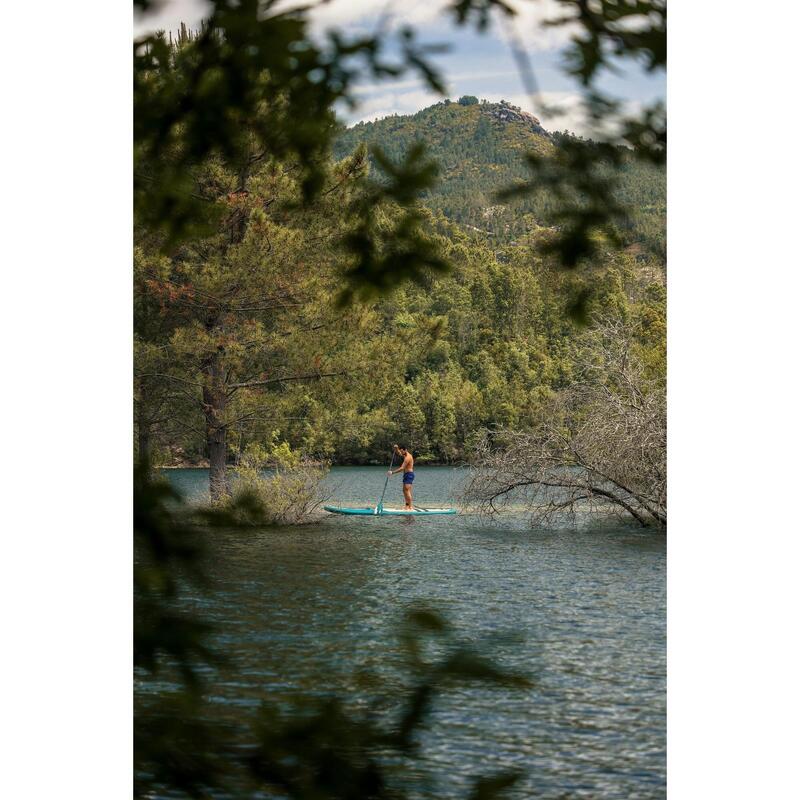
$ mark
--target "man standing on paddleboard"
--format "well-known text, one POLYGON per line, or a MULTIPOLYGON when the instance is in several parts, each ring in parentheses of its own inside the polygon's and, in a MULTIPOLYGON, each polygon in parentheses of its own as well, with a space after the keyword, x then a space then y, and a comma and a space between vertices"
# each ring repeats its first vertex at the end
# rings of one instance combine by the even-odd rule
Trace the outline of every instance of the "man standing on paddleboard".
POLYGON ((405 502, 405 508, 412 511, 412 486, 414 478, 414 460, 412 455, 404 445, 394 444, 394 450, 402 459, 402 464, 398 469, 394 470, 390 469, 388 473, 390 476, 396 473, 403 472, 403 491, 405 502))

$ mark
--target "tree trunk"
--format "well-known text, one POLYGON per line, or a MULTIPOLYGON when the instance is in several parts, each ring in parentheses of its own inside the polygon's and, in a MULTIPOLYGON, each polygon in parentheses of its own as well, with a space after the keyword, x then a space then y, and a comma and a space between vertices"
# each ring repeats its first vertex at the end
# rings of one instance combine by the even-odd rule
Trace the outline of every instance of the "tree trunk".
POLYGON ((137 444, 137 459, 140 464, 146 463, 151 464, 151 427, 147 419, 147 414, 145 413, 146 405, 145 388, 143 384, 139 382, 138 390, 139 398, 135 402, 135 413, 137 444))
POLYGON ((203 365, 206 376, 206 384, 203 389, 203 405, 206 424, 206 441, 210 466, 209 479, 209 488, 211 499, 215 501, 230 494, 227 472, 227 427, 224 421, 227 399, 222 378, 223 374, 220 354, 215 354, 203 365))
POLYGON ((209 487, 211 499, 215 501, 229 494, 230 490, 227 477, 227 429, 223 426, 207 424, 207 444, 210 464, 209 487))
MULTIPOLYGON (((206 440, 210 467, 209 478, 210 498, 214 501, 231 494, 227 473, 227 427, 224 420, 228 397, 226 391, 224 362, 223 357, 224 349, 220 346, 217 351, 203 362, 203 371, 206 378, 203 391, 203 403, 206 422, 206 440)), ((247 215, 241 210, 237 210, 235 222, 231 226, 231 244, 238 244, 243 240, 247 229, 247 215)), ((244 193, 254 159, 248 159, 239 174, 238 191, 244 193)), ((220 319, 209 319, 206 323, 206 330, 211 331, 216 329, 220 319)))
POLYGON ((140 464, 146 462, 150 465, 151 459, 151 438, 149 426, 140 418, 138 422, 138 460, 140 464))

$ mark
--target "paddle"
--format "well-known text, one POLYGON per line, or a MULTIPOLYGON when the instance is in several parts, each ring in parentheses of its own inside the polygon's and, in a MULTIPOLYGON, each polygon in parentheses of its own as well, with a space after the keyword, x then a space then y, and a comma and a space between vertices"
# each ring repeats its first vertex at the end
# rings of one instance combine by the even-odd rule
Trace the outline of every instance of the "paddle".
MULTIPOLYGON (((379 503, 375 508, 375 515, 379 514, 382 509, 382 502, 388 485, 389 475, 388 472, 386 476, 385 482, 379 503)), ((391 458, 390 463, 389 470, 390 472, 393 466, 394 454, 394 448, 391 454, 391 458)))

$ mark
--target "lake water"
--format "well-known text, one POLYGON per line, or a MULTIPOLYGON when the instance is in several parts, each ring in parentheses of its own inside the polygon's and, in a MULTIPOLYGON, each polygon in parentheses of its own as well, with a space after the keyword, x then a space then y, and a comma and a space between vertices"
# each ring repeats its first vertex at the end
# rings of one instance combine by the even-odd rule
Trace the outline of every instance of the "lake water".
MULTIPOLYGON (((256 707, 263 692, 348 690, 358 668, 392 661, 399 651, 395 632, 404 608, 421 602, 441 610, 466 638, 477 641, 488 634, 514 634, 514 640, 499 638, 491 652, 499 664, 525 672, 533 679, 532 689, 461 689, 437 703, 426 748, 431 763, 441 765, 443 797, 459 796, 467 777, 515 766, 527 772, 514 797, 659 798, 665 797, 665 579, 666 545, 664 535, 619 523, 585 524, 552 530, 531 530, 522 516, 492 524, 474 516, 429 518, 351 517, 329 515, 317 523, 297 528, 215 534, 210 543, 214 592, 193 598, 217 627, 217 642, 231 657, 237 670, 211 676, 211 700, 232 710, 256 707)), ((327 484, 332 500, 341 505, 374 505, 382 489, 385 469, 346 467, 333 469, 327 484)), ((462 477, 457 469, 419 466, 414 487, 418 504, 451 505, 462 477)), ((198 496, 208 488, 206 470, 169 470, 169 479, 188 496, 198 496)), ((385 503, 401 504, 400 476, 393 477, 385 503)))

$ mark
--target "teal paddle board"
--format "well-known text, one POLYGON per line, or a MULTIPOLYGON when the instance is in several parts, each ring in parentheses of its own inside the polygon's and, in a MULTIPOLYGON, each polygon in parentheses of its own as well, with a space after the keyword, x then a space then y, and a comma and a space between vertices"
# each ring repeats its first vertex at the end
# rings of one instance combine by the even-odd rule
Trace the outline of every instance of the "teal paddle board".
POLYGON ((324 510, 333 513, 348 515, 381 516, 391 515, 396 516, 450 515, 453 515, 457 513, 455 508, 430 508, 414 507, 411 511, 404 508, 395 508, 379 506, 377 507, 341 507, 325 505, 324 510))

